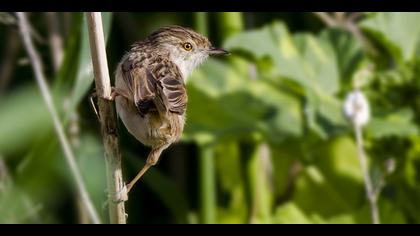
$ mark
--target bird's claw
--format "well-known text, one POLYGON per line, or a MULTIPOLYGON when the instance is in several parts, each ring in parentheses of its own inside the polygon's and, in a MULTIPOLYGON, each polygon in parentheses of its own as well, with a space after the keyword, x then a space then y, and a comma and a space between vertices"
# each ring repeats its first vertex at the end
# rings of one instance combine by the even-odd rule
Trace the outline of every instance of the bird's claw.
POLYGON ((128 200, 128 193, 127 186, 124 184, 123 188, 118 192, 113 195, 112 199, 114 203, 119 203, 124 202, 128 200))

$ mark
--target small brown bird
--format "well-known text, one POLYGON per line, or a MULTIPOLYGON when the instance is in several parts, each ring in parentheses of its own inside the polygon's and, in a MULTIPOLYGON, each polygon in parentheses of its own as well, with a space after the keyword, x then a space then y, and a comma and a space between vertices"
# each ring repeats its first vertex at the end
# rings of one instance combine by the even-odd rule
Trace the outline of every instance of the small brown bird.
POLYGON ((178 26, 167 26, 159 29, 150 35, 146 40, 135 43, 129 52, 125 54, 118 66, 116 72, 115 87, 113 91, 113 96, 116 100, 116 106, 117 112, 128 131, 138 140, 145 145, 151 147, 146 163, 137 175, 127 186, 127 193, 134 185, 150 167, 156 164, 163 150, 179 139, 183 131, 185 120, 185 115, 188 101, 185 83, 187 78, 195 68, 211 55, 223 55, 229 52, 213 47, 207 38, 189 29, 178 26))

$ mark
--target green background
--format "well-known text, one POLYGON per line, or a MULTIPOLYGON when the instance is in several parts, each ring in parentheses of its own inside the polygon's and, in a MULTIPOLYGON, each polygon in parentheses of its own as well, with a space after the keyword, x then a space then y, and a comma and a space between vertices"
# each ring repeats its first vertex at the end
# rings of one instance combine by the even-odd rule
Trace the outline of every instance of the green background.
MULTIPOLYGON (((420 116, 420 13, 363 13, 353 20, 351 14, 332 14, 339 26, 327 26, 313 13, 102 13, 104 28, 107 38, 107 53, 111 77, 119 60, 135 41, 141 40, 160 26, 175 24, 190 27, 208 36, 214 45, 223 47, 231 52, 231 57, 210 59, 189 77, 187 86, 189 99, 186 127, 181 141, 166 150, 157 166, 152 168, 134 188, 126 205, 129 223, 371 223, 370 215, 352 127, 342 114, 343 99, 352 90, 356 72, 371 67, 369 75, 361 78, 363 91, 371 105, 371 120, 364 128, 365 146, 374 186, 378 186, 381 179, 385 181, 378 203, 382 223, 420 223, 420 116), (395 163, 395 169, 389 167, 390 163, 395 163)), ((15 24, 3 20, 14 19, 13 14, 1 13, 0 34, 1 77, 0 84, 0 223, 89 223, 53 128, 50 116, 42 99, 15 24)), ((31 13, 29 18, 33 28, 33 39, 40 54, 56 106, 64 123, 90 194, 103 222, 107 222, 105 165, 98 121, 88 102, 88 96, 93 90, 93 77, 85 17, 82 13, 56 13, 55 17, 63 43, 63 62, 56 73, 53 68, 50 50, 48 20, 45 13, 31 13)), ((119 121, 120 146, 123 154, 124 180, 129 181, 142 166, 149 150, 133 138, 119 121)))

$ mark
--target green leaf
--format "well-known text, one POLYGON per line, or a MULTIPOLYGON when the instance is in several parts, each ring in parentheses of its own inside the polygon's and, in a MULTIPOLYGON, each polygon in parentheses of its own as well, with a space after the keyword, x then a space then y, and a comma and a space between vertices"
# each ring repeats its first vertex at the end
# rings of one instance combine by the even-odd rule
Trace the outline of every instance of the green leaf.
POLYGON ((0 216, 0 224, 11 224, 34 223, 56 223, 49 219, 50 216, 43 215, 41 218, 42 205, 33 202, 30 196, 16 186, 8 184, 8 186, 0 187, 0 210, 2 213, 0 216))
POLYGON ((286 195, 289 190, 290 185, 292 168, 298 164, 298 158, 302 155, 300 146, 299 139, 287 139, 282 142, 270 145, 271 162, 273 166, 273 184, 274 192, 278 197, 282 198, 286 195))
POLYGON ((386 224, 403 224, 407 223, 405 219, 401 210, 402 209, 398 209, 398 204, 395 203, 394 199, 386 199, 382 198, 384 199, 379 200, 379 204, 380 214, 381 223, 386 224))
POLYGON ((264 161, 264 154, 262 154, 262 151, 266 152, 270 150, 262 150, 268 147, 260 143, 246 143, 247 148, 243 147, 245 155, 246 174, 249 190, 249 194, 251 203, 250 210, 251 212, 250 219, 252 223, 271 223, 271 210, 273 206, 273 194, 270 187, 269 178, 270 174, 265 161, 269 161, 266 158, 264 161))
POLYGON ((309 224, 314 223, 299 207, 298 205, 292 202, 289 202, 279 207, 275 210, 273 218, 274 222, 272 223, 281 224, 309 224))
POLYGON ((64 92, 69 90, 75 79, 79 66, 78 62, 79 58, 81 33, 83 25, 83 13, 75 13, 72 17, 72 26, 65 46, 64 51, 63 61, 60 67, 57 75, 51 88, 55 97, 60 97, 64 92))
POLYGON ((310 81, 307 82, 307 86, 322 94, 324 93, 329 94, 333 94, 338 91, 339 81, 340 79, 336 57, 330 44, 310 34, 298 34, 294 36, 295 41, 301 40, 302 44, 300 49, 302 61, 302 69, 306 69, 306 73, 305 77, 310 81))
POLYGON ((322 138, 326 139, 331 137, 346 127, 346 121, 342 113, 342 106, 341 102, 337 98, 323 94, 315 94, 312 90, 308 90, 305 97, 306 101, 304 109, 308 126, 318 135, 322 138))
POLYGON ((0 153, 7 155, 20 153, 30 146, 34 139, 44 135, 52 130, 52 121, 48 112, 44 104, 39 91, 35 86, 30 86, 26 87, 20 88, 10 95, 10 96, 0 99, 0 109, 2 114, 0 117, 0 153))
MULTIPOLYGON (((260 29, 242 32, 228 39, 225 43, 225 47, 234 52, 241 52, 251 57, 259 67, 259 72, 266 80, 291 88, 303 98, 304 104, 303 110, 310 129, 322 137, 326 138, 345 128, 345 120, 341 113, 341 102, 334 97, 339 91, 340 80, 349 80, 356 69, 362 61, 362 51, 356 40, 343 31, 333 30, 325 30, 318 36, 306 33, 291 35, 283 23, 275 22, 260 29), (303 93, 299 88, 288 81, 292 81, 303 88, 303 93)), ((295 133, 299 133, 296 129, 295 133)))
MULTIPOLYGON (((75 154, 77 158, 79 168, 86 185, 87 190, 89 193, 92 200, 102 219, 108 219, 108 212, 100 209, 104 208, 104 204, 107 200, 107 192, 103 190, 107 189, 106 179, 107 181, 106 173, 106 169, 104 155, 104 148, 100 138, 91 134, 83 133, 78 137, 80 144, 78 147, 74 148, 75 154)), ((74 181, 72 177, 69 172, 68 181, 72 183, 74 181)))
POLYGON ((395 58, 401 61, 410 61, 414 59, 420 43, 420 25, 414 24, 412 23, 420 21, 420 13, 394 12, 382 12, 374 15, 361 22, 360 25, 364 31, 368 32, 371 36, 380 42, 384 47, 388 49, 395 58))
POLYGON ((74 189, 69 186, 75 182, 70 183, 66 181, 70 175, 57 139, 54 132, 49 132, 33 139, 28 153, 19 158, 15 170, 14 179, 15 183, 24 194, 30 196, 31 201, 40 208, 38 221, 43 222, 54 222, 58 223, 57 212, 50 210, 59 208, 68 200, 76 196, 72 195, 74 189))
POLYGON ((251 80, 247 78, 243 78, 225 63, 209 60, 200 70, 193 74, 188 83, 189 103, 187 123, 185 130, 184 140, 193 138, 202 142, 210 142, 216 139, 236 139, 242 137, 247 137, 258 134, 266 137, 271 140, 280 140, 285 137, 292 135, 299 135, 301 132, 301 116, 299 106, 299 101, 293 96, 274 88, 261 80, 251 80))
POLYGON ((348 85, 352 85, 351 83, 351 79, 354 73, 362 62, 364 61, 363 52, 360 43, 349 33, 343 30, 336 28, 328 28, 320 33, 320 39, 331 45, 335 55, 335 59, 337 63, 339 73, 339 77, 342 82, 347 82, 348 85))
POLYGON ((419 132, 418 128, 413 122, 414 115, 412 110, 407 108, 403 108, 399 110, 392 112, 387 112, 383 114, 373 117, 366 127, 367 133, 373 138, 381 138, 391 136, 404 137, 412 135, 417 135, 419 132))
MULTIPOLYGON (((70 111, 73 111, 81 101, 83 97, 87 94, 92 83, 94 78, 91 57, 90 52, 89 39, 87 27, 86 19, 87 18, 83 17, 83 21, 80 38, 80 46, 78 60, 69 62, 70 63, 78 63, 78 69, 74 84, 73 89, 70 96, 70 111)), ((102 13, 102 20, 105 40, 107 41, 111 26, 112 13, 102 13)), ((110 77, 114 73, 110 72, 110 77)))
POLYGON ((302 84, 310 86, 310 80, 305 72, 307 72, 307 65, 303 65, 301 56, 296 45, 295 44, 292 37, 286 27, 282 22, 274 22, 274 23, 266 26, 260 29, 245 31, 237 34, 227 39, 224 44, 224 47, 233 52, 241 52, 251 56, 255 61, 265 61, 265 63, 270 64, 269 75, 278 77, 279 76, 297 81, 302 84))
POLYGON ((353 209, 360 207, 360 203, 359 199, 364 197, 363 179, 358 160, 355 144, 350 138, 343 136, 334 139, 326 143, 316 143, 306 150, 311 150, 311 162, 304 168, 302 173, 296 183, 296 188, 293 197, 293 201, 302 209, 309 214, 315 213, 319 214, 323 217, 328 218, 339 214, 343 214, 353 209))
POLYGON ((364 195, 363 181, 363 177, 357 153, 356 145, 351 137, 345 136, 338 136, 338 137, 331 139, 319 149, 315 151, 316 157, 314 161, 316 165, 323 174, 328 183, 342 198, 346 199, 348 205, 355 209, 359 203, 359 197, 364 195))
POLYGON ((296 185, 296 190, 294 194, 293 199, 305 212, 312 213, 318 213, 323 215, 326 217, 343 212, 348 211, 350 207, 345 198, 338 193, 328 182, 325 175, 315 166, 309 166, 304 169, 302 176, 297 180, 296 185), (326 198, 329 201, 325 201, 326 198))
POLYGON ((231 141, 219 144, 215 148, 215 153, 218 182, 222 192, 228 196, 229 201, 226 208, 222 208, 218 209, 217 219, 219 223, 242 223, 246 221, 247 206, 243 203, 246 201, 245 196, 245 187, 241 167, 242 166, 241 162, 239 146, 237 143, 231 141))
POLYGON ((332 47, 327 43, 310 34, 299 34, 292 37, 284 24, 280 22, 274 22, 273 24, 266 26, 261 29, 253 30, 240 33, 228 39, 225 43, 226 48, 233 51, 242 51, 253 56, 256 60, 260 60, 266 57, 270 58, 277 76, 294 80, 306 87, 311 88, 322 93, 325 92, 329 94, 335 93, 338 89, 338 69, 336 63, 335 56, 332 47))

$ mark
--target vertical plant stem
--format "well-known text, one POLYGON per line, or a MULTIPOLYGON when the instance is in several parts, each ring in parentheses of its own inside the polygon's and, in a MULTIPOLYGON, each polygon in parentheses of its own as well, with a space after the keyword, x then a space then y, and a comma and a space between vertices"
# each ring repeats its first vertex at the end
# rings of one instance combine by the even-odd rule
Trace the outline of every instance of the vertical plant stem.
POLYGON ((377 203, 377 198, 375 192, 373 188, 372 182, 370 177, 369 172, 366 155, 365 154, 363 146, 363 141, 362 130, 360 126, 355 125, 354 127, 357 145, 358 152, 358 156, 362 172, 363 172, 365 188, 367 197, 368 202, 369 201, 372 223, 375 224, 380 224, 379 213, 377 203))
POLYGON ((48 28, 49 42, 50 52, 53 64, 55 74, 56 73, 57 73, 60 67, 61 63, 63 59, 63 43, 61 35, 60 30, 59 18, 55 12, 47 12, 46 15, 46 20, 48 28))
POLYGON ((333 27, 337 26, 337 23, 335 19, 327 13, 325 12, 314 12, 315 15, 325 24, 329 27, 333 27))
POLYGON ((23 41, 24 46, 30 59, 33 70, 35 74, 35 77, 48 110, 52 118, 54 126, 56 132, 68 163, 72 174, 76 182, 77 189, 93 223, 100 223, 100 220, 91 200, 86 189, 85 183, 84 183, 79 169, 76 162, 76 159, 64 131, 64 129, 53 103, 52 96, 44 75, 42 71, 41 60, 33 44, 30 33, 30 27, 24 12, 18 12, 17 15, 19 28, 23 41))
POLYGON ((90 223, 90 219, 88 214, 84 207, 83 203, 80 197, 78 196, 74 196, 76 197, 75 206, 77 209, 77 220, 78 224, 88 224, 90 223))
POLYGON ((268 150, 265 144, 261 144, 258 142, 244 142, 241 146, 243 153, 244 159, 246 162, 246 174, 245 176, 248 187, 249 203, 250 205, 248 215, 248 223, 270 223, 270 208, 271 210, 270 201, 270 193, 269 189, 268 184, 267 172, 264 167, 264 160, 268 155, 268 150))
POLYGON ((95 79, 96 89, 98 97, 98 104, 102 135, 105 148, 105 157, 107 169, 107 174, 108 198, 110 223, 126 224, 126 219, 124 202, 127 198, 122 176, 121 163, 121 156, 118 145, 117 124, 116 114, 112 102, 108 99, 111 95, 111 87, 108 68, 102 22, 101 13, 95 12, 86 13, 87 19, 92 60, 95 79))
POLYGON ((219 20, 221 33, 224 38, 230 37, 231 36, 242 31, 244 28, 242 12, 224 12, 223 13, 219 13, 219 20))
POLYGON ((208 16, 207 12, 196 12, 194 16, 195 18, 196 28, 198 32, 206 36, 208 36, 208 16))
POLYGON ((201 223, 208 224, 212 224, 216 223, 216 190, 215 175, 214 152, 214 148, 210 145, 200 145, 199 156, 200 183, 200 219, 201 223))
MULTIPOLYGON (((220 29, 221 35, 223 40, 244 30, 244 24, 243 13, 239 12, 224 12, 222 13, 218 13, 219 31, 220 29)), ((230 55, 228 59, 231 64, 240 74, 244 75, 248 75, 248 64, 245 60, 234 55, 230 55)))
MULTIPOLYGON (((212 224, 216 222, 216 193, 215 174, 214 151, 212 146, 207 144, 200 144, 199 147, 199 167, 200 179, 199 183, 200 197, 200 223, 212 224)), ((196 12, 194 16, 195 17, 196 27, 197 31, 204 35, 208 35, 208 16, 206 12, 196 12)))

